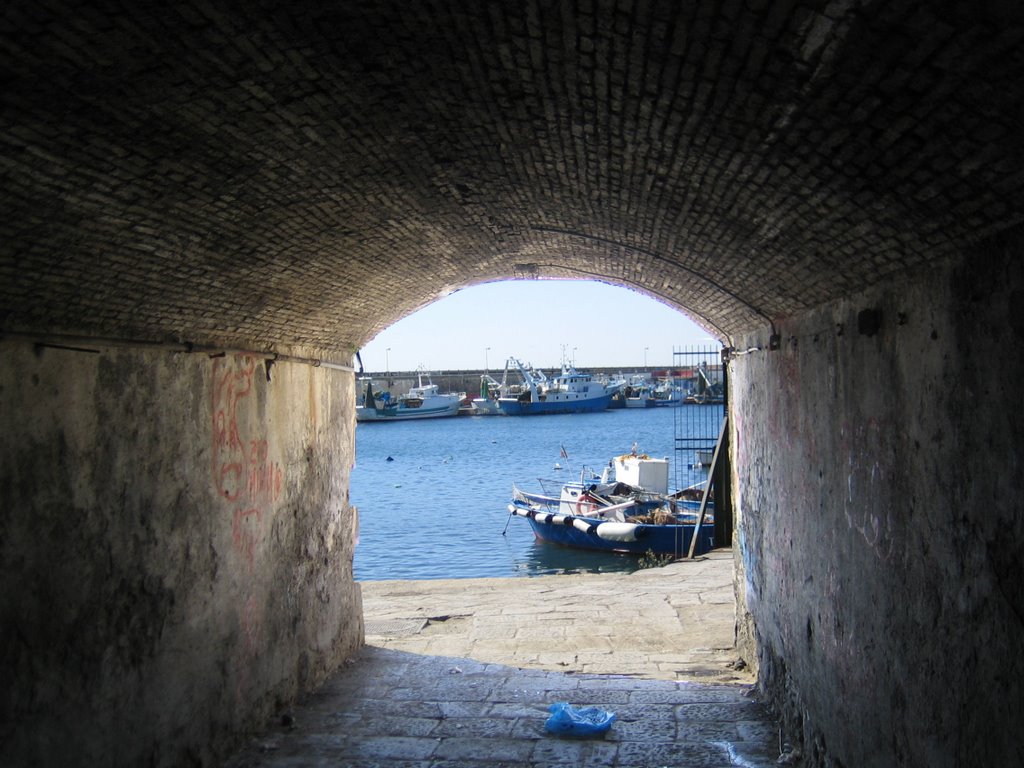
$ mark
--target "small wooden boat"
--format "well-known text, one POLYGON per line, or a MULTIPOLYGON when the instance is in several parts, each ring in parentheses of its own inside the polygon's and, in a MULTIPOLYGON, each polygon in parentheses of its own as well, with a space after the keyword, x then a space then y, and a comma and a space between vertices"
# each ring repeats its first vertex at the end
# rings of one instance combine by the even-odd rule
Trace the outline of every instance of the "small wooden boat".
MULTIPOLYGON (((582 473, 580 480, 563 484, 557 495, 546 490, 541 493, 524 492, 513 485, 513 498, 508 507, 509 513, 526 519, 539 540, 576 548, 642 555, 648 553, 681 557, 688 553, 695 530, 700 502, 694 499, 696 489, 685 489, 675 494, 667 494, 668 460, 629 454, 610 461, 616 477, 611 481, 608 469, 599 477, 582 473)), ((696 554, 703 554, 714 547, 714 525, 706 509, 703 523, 697 533, 696 554)))

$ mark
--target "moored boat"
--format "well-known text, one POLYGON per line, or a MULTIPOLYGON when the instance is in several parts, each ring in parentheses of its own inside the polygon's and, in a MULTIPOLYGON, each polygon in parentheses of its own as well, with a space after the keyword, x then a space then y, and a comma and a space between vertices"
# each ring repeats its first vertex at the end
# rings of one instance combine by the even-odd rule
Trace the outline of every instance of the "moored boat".
POLYGON ((429 373, 421 372, 418 377, 418 386, 410 388, 409 392, 393 399, 388 392, 373 392, 372 380, 366 379, 367 383, 362 403, 357 405, 356 416, 358 422, 395 421, 446 417, 458 415, 465 393, 440 393, 438 385, 431 382, 429 373))
POLYGON ((702 362, 697 368, 698 379, 696 388, 691 390, 685 395, 683 402, 687 404, 711 405, 724 403, 725 389, 722 381, 713 380, 710 370, 706 362, 702 362))
POLYGON ((638 385, 629 385, 623 391, 625 398, 625 403, 627 408, 645 408, 654 407, 656 404, 651 387, 647 384, 640 384, 638 385))
POLYGON ((508 362, 516 368, 523 380, 522 389, 519 394, 499 397, 497 401, 500 409, 505 415, 558 414, 603 411, 608 408, 612 397, 618 390, 618 385, 605 384, 595 380, 590 374, 578 372, 572 365, 563 364, 561 373, 549 379, 543 372, 523 364, 514 357, 508 362))
POLYGON ((475 415, 498 415, 502 413, 498 403, 498 398, 507 393, 508 388, 504 378, 502 382, 498 382, 488 374, 482 374, 481 378, 479 396, 472 399, 475 415))
POLYGON ((652 398, 656 407, 672 407, 677 406, 683 403, 684 396, 681 388, 673 384, 669 378, 661 381, 652 388, 652 398))
POLYGON ((525 492, 513 485, 513 498, 508 507, 510 514, 525 518, 539 540, 576 548, 634 554, 653 554, 681 557, 689 551, 691 540, 697 530, 695 553, 702 554, 714 547, 714 526, 706 504, 701 527, 697 529, 700 502, 693 499, 700 490, 693 488, 668 495, 668 460, 630 454, 615 458, 600 477, 583 472, 579 480, 563 484, 557 495, 546 490, 542 493, 525 492), (614 470, 614 480, 608 476, 614 470))

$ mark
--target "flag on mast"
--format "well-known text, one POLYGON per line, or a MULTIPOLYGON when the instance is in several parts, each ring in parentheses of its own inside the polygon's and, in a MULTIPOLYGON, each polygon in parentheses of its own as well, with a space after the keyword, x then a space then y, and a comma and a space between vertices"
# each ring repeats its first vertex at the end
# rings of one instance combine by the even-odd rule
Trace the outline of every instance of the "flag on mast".
POLYGON ((568 459, 568 455, 566 450, 564 447, 564 445, 560 444, 560 457, 566 459, 568 459))

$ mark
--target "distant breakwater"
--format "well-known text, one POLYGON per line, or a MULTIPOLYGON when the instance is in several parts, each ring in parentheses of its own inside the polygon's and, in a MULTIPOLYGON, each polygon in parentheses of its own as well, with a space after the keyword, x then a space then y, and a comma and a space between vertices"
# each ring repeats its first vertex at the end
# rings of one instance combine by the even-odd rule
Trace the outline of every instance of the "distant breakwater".
MULTIPOLYGON (((487 370, 479 369, 430 372, 431 382, 438 385, 442 392, 465 392, 471 396, 476 396, 480 389, 481 376, 486 374, 500 382, 504 373, 504 368, 487 370)), ((371 377, 376 391, 388 391, 396 395, 407 392, 410 388, 418 385, 419 371, 408 371, 372 372, 368 371, 357 374, 357 378, 371 377)), ((620 374, 630 375, 635 374, 665 375, 668 370, 663 366, 634 366, 632 367, 603 367, 580 369, 580 371, 594 375, 605 375, 612 376, 620 374)), ((517 383, 521 380, 518 371, 509 371, 509 383, 517 383)), ((540 368, 550 376, 559 372, 559 368, 544 368, 540 368)))

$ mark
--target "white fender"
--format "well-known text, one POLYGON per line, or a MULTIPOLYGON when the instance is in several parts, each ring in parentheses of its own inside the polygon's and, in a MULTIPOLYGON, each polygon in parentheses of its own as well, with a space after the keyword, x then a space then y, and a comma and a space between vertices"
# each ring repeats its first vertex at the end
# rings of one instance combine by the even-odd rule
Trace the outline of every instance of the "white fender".
POLYGON ((537 522, 546 524, 550 522, 552 518, 552 513, 537 513, 534 518, 537 522))
POLYGON ((559 514, 553 514, 551 518, 551 523, 555 525, 564 525, 566 520, 566 516, 559 514))
POLYGON ((600 538, 611 541, 628 542, 632 542, 637 540, 636 534, 637 524, 618 522, 605 522, 598 525, 596 529, 596 533, 600 538))
POLYGON ((580 518, 573 518, 572 522, 573 526, 582 532, 589 533, 594 526, 594 524, 580 518))

